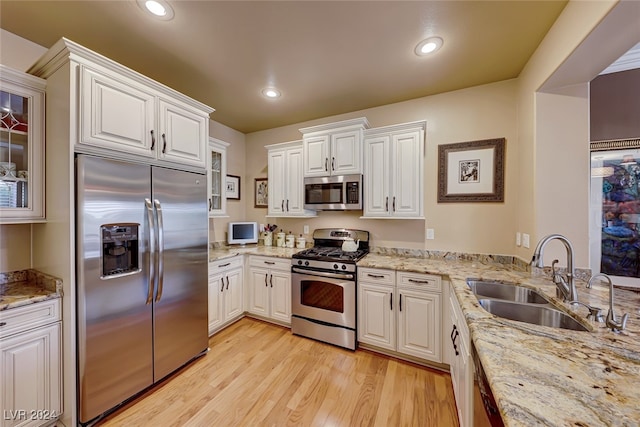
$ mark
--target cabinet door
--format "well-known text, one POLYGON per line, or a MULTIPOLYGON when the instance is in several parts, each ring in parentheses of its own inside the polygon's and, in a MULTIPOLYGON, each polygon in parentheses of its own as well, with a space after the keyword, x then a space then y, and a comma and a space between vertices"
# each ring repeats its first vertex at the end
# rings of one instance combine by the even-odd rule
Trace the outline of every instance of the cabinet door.
POLYGON ((392 215, 398 217, 418 217, 422 215, 423 155, 422 141, 419 130, 392 135, 392 150, 391 157, 392 161, 391 190, 390 210, 392 215))
POLYGON ((208 136, 208 116, 175 103, 160 99, 159 108, 159 129, 160 136, 158 158, 182 164, 189 164, 195 166, 206 167, 205 154, 208 136))
POLYGON ((94 70, 82 65, 80 69, 80 143, 155 159, 159 136, 155 130, 155 96, 134 82, 123 77, 111 77, 105 73, 94 70))
POLYGON ((398 292, 398 351, 413 356, 438 362, 441 362, 441 298, 439 294, 421 292, 400 288, 398 292))
POLYGON ((209 208, 209 216, 222 216, 226 215, 226 196, 224 183, 226 175, 226 166, 227 160, 226 149, 227 143, 210 138, 208 146, 207 164, 208 180, 208 188, 209 198, 208 202, 209 208))
POLYGON ((269 317, 269 300, 270 296, 269 279, 270 273, 268 269, 258 268, 251 267, 249 271, 248 283, 249 287, 248 310, 251 313, 265 317, 269 317))
POLYGON ((60 321, 48 326, 38 328, 0 341, 0 365, 2 377, 2 387, 0 387, 0 410, 3 415, 1 419, 2 426, 34 426, 41 425, 54 420, 60 415, 62 390, 61 375, 61 349, 60 345, 61 333, 60 321), (32 419, 36 414, 38 419, 32 419))
POLYGON ((235 269, 227 273, 225 278, 224 301, 224 322, 240 317, 244 311, 243 298, 243 269, 235 269))
POLYGON ((271 270, 269 280, 271 296, 271 318, 287 324, 291 324, 291 274, 288 272, 283 272, 275 270, 271 270))
POLYGON ((360 342, 366 343, 391 350, 395 350, 395 309, 393 306, 393 287, 387 287, 374 285, 366 283, 358 283, 358 338, 360 342))
POLYGON ((286 165, 287 161, 286 156, 286 151, 282 150, 283 151, 269 151, 268 156, 268 174, 269 178, 268 183, 268 215, 278 215, 282 216, 285 212, 286 184, 287 180, 286 169, 286 165))
POLYGON ((304 138, 303 144, 304 156, 304 177, 323 176, 330 176, 329 151, 330 147, 329 135, 321 135, 312 137, 304 138))
POLYGON ((222 311, 224 276, 222 272, 214 275, 210 275, 208 281, 208 326, 209 334, 211 334, 223 324, 223 311, 222 311))
POLYGON ((362 174, 362 132, 359 130, 331 134, 330 167, 331 175, 362 174))
POLYGON ((46 80, 0 65, 0 104, 2 108, 0 112, 0 182, 0 223, 28 222, 44 219, 44 132, 45 112, 44 99, 46 80))
POLYGON ((286 214, 293 215, 302 215, 304 212, 304 196, 303 173, 303 149, 302 147, 295 149, 290 149, 286 151, 286 159, 287 173, 285 177, 286 183, 286 195, 285 208, 286 214))
POLYGON ((390 212, 389 189, 389 183, 390 179, 389 174, 390 160, 389 158, 390 136, 368 137, 364 143, 364 216, 383 217, 389 216, 390 212))

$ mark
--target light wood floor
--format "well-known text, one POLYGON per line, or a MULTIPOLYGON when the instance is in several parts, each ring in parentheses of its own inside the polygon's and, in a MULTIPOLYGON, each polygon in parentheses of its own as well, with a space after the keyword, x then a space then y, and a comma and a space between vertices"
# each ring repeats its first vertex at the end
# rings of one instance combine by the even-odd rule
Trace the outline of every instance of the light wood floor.
POLYGON ((451 381, 448 374, 363 350, 351 351, 293 335, 287 329, 249 318, 245 318, 210 338, 211 351, 138 399, 124 407, 99 424, 103 426, 308 426, 401 426, 442 427, 458 425, 451 381))

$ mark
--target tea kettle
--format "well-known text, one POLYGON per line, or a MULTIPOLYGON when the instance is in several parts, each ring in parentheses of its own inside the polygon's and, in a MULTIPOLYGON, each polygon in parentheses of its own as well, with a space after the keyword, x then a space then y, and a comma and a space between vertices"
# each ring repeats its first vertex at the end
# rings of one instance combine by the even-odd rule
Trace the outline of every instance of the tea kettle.
POLYGON ((341 249, 346 252, 354 252, 358 250, 360 240, 359 239, 354 241, 354 239, 349 237, 343 241, 341 249))

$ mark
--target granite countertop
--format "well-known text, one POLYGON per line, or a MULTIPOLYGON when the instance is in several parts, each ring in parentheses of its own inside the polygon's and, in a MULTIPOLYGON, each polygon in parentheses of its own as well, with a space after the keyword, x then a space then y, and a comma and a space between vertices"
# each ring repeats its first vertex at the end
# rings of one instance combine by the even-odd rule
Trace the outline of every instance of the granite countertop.
MULTIPOLYGON (((620 334, 612 333, 604 324, 586 321, 587 308, 570 306, 555 298, 555 286, 548 277, 524 271, 515 271, 509 266, 489 262, 415 258, 370 254, 357 264, 366 267, 405 270, 449 277, 470 329, 471 337, 489 381, 506 426, 640 426, 640 293, 627 290, 615 289, 614 309, 617 317, 629 312, 628 328, 620 334), (535 288, 544 292, 553 304, 565 309, 591 328, 592 332, 579 332, 533 325, 495 317, 481 308, 475 296, 465 283, 468 277, 508 281, 535 288)), ((609 287, 596 283, 592 289, 587 289, 585 281, 577 281, 579 299, 584 303, 602 308, 605 315, 608 308, 609 287)))
POLYGON ((289 248, 284 248, 271 246, 255 245, 243 246, 245 247, 239 246, 238 247, 232 246, 224 246, 216 248, 211 248, 209 251, 209 262, 214 262, 218 260, 245 254, 250 255, 257 255, 281 258, 291 258, 294 253, 304 250, 303 249, 289 248))
POLYGON ((62 280, 57 278, 32 269, 4 273, 0 273, 0 311, 35 303, 51 299, 61 298, 63 294, 62 287, 62 280))

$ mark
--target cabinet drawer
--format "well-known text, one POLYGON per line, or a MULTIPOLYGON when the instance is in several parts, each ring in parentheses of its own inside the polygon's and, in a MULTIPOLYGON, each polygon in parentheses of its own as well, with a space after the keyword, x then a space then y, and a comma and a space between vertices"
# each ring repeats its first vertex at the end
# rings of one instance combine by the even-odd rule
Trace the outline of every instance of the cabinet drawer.
POLYGON ((61 320, 60 303, 60 299, 55 299, 0 311, 0 338, 1 338, 37 327, 61 320))
POLYGON ((358 268, 358 281, 363 282, 372 283, 389 286, 394 286, 395 282, 395 271, 393 270, 376 269, 368 268, 358 268))
POLYGON ((234 257, 222 259, 209 263, 209 275, 215 274, 221 271, 229 270, 238 267, 242 267, 243 263, 243 256, 234 256, 234 257))
POLYGON ((438 276, 415 273, 403 272, 397 272, 397 287, 411 287, 415 289, 420 289, 439 292, 441 291, 441 278, 438 276))
POLYGON ((251 256, 249 262, 250 266, 255 267, 261 267, 278 270, 287 271, 291 271, 291 260, 287 258, 264 257, 260 256, 251 256))

